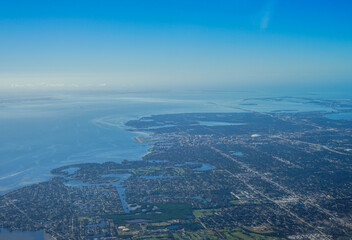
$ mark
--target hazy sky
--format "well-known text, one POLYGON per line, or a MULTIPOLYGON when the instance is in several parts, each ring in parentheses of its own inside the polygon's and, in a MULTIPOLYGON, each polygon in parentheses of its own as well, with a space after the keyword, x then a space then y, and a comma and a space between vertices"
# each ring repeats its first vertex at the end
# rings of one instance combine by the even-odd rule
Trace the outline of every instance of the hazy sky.
POLYGON ((352 1, 344 0, 215 0, 129 0, 93 1, 57 0, 27 1, 1 0, 0 15, 0 88, 45 87, 51 88, 72 87, 89 87, 126 89, 179 88, 200 88, 205 89, 247 86, 308 84, 312 86, 335 84, 344 85, 352 82, 352 1))

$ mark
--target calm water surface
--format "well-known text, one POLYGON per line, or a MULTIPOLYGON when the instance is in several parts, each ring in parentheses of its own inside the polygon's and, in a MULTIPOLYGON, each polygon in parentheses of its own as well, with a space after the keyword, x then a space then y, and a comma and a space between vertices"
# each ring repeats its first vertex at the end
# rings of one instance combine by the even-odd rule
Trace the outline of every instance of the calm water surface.
MULTIPOLYGON (((243 92, 231 93, 198 93, 191 94, 181 93, 172 95, 168 94, 125 94, 111 94, 107 95, 87 94, 52 94, 52 96, 43 95, 16 96, 0 96, 0 195, 14 189, 46 180, 51 177, 50 170, 57 167, 78 163, 114 161, 119 162, 124 159, 137 160, 147 151, 149 145, 135 142, 134 138, 138 134, 127 131, 124 125, 128 120, 155 114, 193 112, 244 112, 243 108, 254 111, 275 111, 280 110, 311 111, 330 111, 331 109, 301 100, 273 101, 258 99, 261 95, 243 92), (255 103, 256 105, 242 106, 243 102, 248 103, 255 103)), ((212 126, 230 124, 219 122, 204 122, 200 124, 212 126)))
POLYGON ((39 231, 35 232, 20 232, 16 231, 14 232, 10 232, 5 229, 0 229, 0 240, 49 240, 49 238, 44 236, 43 232, 39 231))

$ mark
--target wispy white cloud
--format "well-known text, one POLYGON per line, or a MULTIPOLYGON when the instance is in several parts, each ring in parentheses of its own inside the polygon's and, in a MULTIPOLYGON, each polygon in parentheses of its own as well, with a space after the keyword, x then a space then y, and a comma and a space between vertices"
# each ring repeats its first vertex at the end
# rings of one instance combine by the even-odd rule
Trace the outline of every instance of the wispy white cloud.
POLYGON ((274 10, 275 2, 274 0, 271 0, 267 2, 263 10, 263 12, 260 23, 260 29, 261 31, 265 31, 268 27, 274 10))
POLYGON ((267 29, 271 16, 271 12, 269 11, 265 12, 265 13, 261 20, 260 26, 260 30, 263 31, 267 29))

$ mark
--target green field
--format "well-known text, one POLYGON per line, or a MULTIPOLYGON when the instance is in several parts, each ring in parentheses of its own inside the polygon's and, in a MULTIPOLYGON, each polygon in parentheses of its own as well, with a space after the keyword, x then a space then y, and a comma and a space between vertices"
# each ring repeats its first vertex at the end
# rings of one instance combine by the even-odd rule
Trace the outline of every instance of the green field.
POLYGON ((193 211, 193 215, 196 217, 200 217, 212 215, 216 212, 221 210, 219 209, 198 209, 193 211))
POLYGON ((276 240, 285 239, 271 236, 270 235, 255 233, 246 229, 240 228, 234 228, 236 229, 231 229, 220 231, 221 233, 225 238, 225 239, 234 240, 276 240))
POLYGON ((139 219, 143 219, 148 220, 152 222, 162 222, 167 221, 173 219, 186 219, 190 216, 192 216, 192 210, 191 205, 183 203, 165 203, 161 204, 155 204, 151 205, 159 207, 157 211, 152 211, 150 208, 148 211, 144 212, 139 211, 132 214, 124 214, 110 215, 106 217, 112 219, 117 224, 125 224, 127 220, 139 219))
POLYGON ((140 240, 164 240, 173 239, 173 236, 170 234, 167 233, 165 234, 151 235, 136 237, 133 239, 140 240))
POLYGON ((185 231, 182 231, 171 233, 156 235, 152 235, 140 237, 135 239, 146 240, 158 240, 162 239, 185 240, 204 240, 202 239, 211 240, 220 240, 218 239, 234 240, 283 240, 283 238, 279 238, 260 234, 254 233, 241 228, 232 228, 234 229, 218 230, 216 233, 211 230, 185 231))

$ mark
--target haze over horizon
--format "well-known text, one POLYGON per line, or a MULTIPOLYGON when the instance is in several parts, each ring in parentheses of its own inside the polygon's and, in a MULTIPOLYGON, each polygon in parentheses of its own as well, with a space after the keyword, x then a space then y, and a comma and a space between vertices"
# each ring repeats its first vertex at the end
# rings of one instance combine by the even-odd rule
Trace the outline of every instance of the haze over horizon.
POLYGON ((351 90, 352 68, 352 3, 345 1, 301 1, 257 0, 250 3, 242 0, 230 1, 163 1, 159 0, 145 1, 15 1, 4 0, 0 12, 0 90, 9 89, 80 89, 84 88, 101 89, 232 89, 238 87, 268 87, 295 86, 311 88, 322 87, 329 88, 332 86, 351 90))

